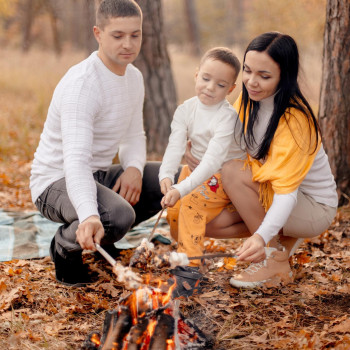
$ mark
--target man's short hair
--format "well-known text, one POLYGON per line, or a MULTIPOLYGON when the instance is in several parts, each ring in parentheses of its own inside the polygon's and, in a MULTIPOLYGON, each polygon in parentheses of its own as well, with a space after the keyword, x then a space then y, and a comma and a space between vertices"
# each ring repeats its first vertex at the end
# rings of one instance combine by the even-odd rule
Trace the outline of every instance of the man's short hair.
POLYGON ((96 25, 102 29, 103 29, 108 22, 110 18, 125 17, 132 17, 136 16, 142 18, 142 11, 139 5, 133 0, 103 0, 99 6, 96 15, 96 25))
POLYGON ((200 64, 200 66, 208 59, 220 61, 229 65, 233 68, 235 72, 235 76, 234 78, 236 79, 240 71, 241 66, 240 62, 237 57, 233 52, 231 49, 224 47, 216 47, 209 50, 205 53, 201 59, 200 64))

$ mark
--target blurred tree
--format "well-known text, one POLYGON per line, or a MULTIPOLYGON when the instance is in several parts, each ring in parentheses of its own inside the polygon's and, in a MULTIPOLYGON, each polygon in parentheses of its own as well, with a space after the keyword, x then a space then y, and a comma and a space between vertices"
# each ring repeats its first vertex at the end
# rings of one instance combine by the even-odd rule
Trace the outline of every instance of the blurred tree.
POLYGON ((144 108, 144 119, 145 129, 147 136, 147 152, 162 155, 168 142, 170 131, 170 124, 177 102, 175 86, 173 79, 163 26, 163 18, 161 0, 154 0, 150 1, 144 0, 136 0, 142 9, 143 13, 143 39, 141 51, 139 56, 134 64, 142 71, 144 77, 146 94, 144 108))
POLYGON ((22 49, 25 53, 26 52, 28 51, 31 45, 31 31, 32 25, 34 20, 35 12, 37 6, 34 7, 34 5, 39 5, 34 1, 36 0, 26 0, 22 3, 24 4, 19 4, 20 9, 22 10, 21 13, 23 17, 22 24, 22 49))
POLYGON ((320 126, 322 130, 325 149, 328 155, 333 173, 337 184, 340 197, 339 205, 345 204, 346 199, 350 200, 350 97, 349 93, 350 89, 350 2, 342 0, 327 0, 326 24, 324 38, 323 71, 321 89, 319 115, 320 126))
POLYGON ((95 51, 98 47, 98 46, 93 33, 93 27, 95 24, 95 6, 96 6, 102 1, 100 0, 84 0, 85 2, 83 9, 84 13, 85 30, 86 35, 85 46, 86 51, 90 54, 91 52, 95 51))
POLYGON ((192 54, 195 56, 199 56, 201 55, 201 51, 200 36, 198 22, 196 7, 195 1, 191 0, 184 0, 185 6, 184 5, 185 11, 185 18, 187 22, 188 27, 187 31, 191 48, 192 54))
POLYGON ((49 14, 51 26, 53 37, 53 43, 54 49, 57 55, 60 55, 62 51, 61 42, 57 24, 57 22, 59 18, 59 13, 57 5, 58 3, 54 0, 48 0, 44 3, 46 7, 49 14))

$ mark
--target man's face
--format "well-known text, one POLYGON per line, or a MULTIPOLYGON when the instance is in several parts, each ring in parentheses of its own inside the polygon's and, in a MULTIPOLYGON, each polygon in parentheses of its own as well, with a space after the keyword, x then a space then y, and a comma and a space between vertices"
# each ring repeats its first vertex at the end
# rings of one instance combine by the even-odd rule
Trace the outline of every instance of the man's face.
POLYGON ((131 17, 124 17, 110 18, 108 23, 105 26, 103 30, 96 26, 94 28, 94 33, 99 45, 99 50, 98 55, 106 66, 114 73, 118 75, 124 75, 127 64, 132 63, 136 58, 140 52, 142 37, 142 18, 135 16, 131 17))

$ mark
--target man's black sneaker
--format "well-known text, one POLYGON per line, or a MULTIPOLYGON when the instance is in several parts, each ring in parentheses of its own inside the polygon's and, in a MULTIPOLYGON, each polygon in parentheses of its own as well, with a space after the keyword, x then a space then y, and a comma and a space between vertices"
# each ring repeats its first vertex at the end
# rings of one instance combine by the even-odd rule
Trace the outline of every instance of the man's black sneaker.
POLYGON ((91 276, 88 272, 88 267, 83 263, 81 253, 75 253, 66 258, 64 258, 58 254, 55 245, 55 240, 53 237, 50 247, 50 255, 55 265, 56 281, 66 286, 73 287, 83 287, 93 282, 91 276))
POLYGON ((169 280, 169 284, 173 284, 175 278, 176 285, 172 293, 172 298, 188 297, 194 294, 199 294, 201 290, 200 283, 204 276, 199 272, 199 267, 185 266, 177 266, 173 269, 169 271, 173 274, 173 280, 169 280))

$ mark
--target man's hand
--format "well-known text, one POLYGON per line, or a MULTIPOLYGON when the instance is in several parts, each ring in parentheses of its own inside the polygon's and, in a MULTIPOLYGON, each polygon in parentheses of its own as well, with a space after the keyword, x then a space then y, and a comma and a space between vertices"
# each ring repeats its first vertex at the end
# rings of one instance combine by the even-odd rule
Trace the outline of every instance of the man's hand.
POLYGON ((141 191, 142 187, 142 176, 140 172, 137 168, 133 167, 128 167, 117 180, 113 188, 113 191, 117 192, 127 201, 132 205, 137 204, 140 198, 141 191))
POLYGON ((184 156, 185 160, 191 171, 193 171, 199 164, 200 163, 199 160, 194 157, 191 152, 191 141, 188 141, 187 144, 186 150, 184 156))
POLYGON ((163 208, 166 207, 173 207, 180 198, 180 192, 176 189, 170 189, 165 195, 162 199, 161 204, 163 208))
POLYGON ((170 178, 165 178, 161 180, 160 185, 161 191, 164 196, 170 189, 172 185, 172 182, 170 178))
POLYGON ((76 240, 80 245, 82 249, 86 249, 96 251, 95 242, 99 244, 104 235, 104 229, 99 217, 97 216, 90 216, 85 220, 81 223, 80 223, 76 232, 76 240))
POLYGON ((243 243, 242 247, 238 250, 237 254, 239 258, 239 260, 244 261, 249 261, 255 263, 257 263, 265 259, 266 256, 264 246, 265 248, 265 243, 263 239, 259 234, 255 233, 254 235, 250 237, 243 243))

